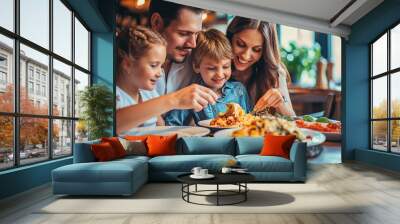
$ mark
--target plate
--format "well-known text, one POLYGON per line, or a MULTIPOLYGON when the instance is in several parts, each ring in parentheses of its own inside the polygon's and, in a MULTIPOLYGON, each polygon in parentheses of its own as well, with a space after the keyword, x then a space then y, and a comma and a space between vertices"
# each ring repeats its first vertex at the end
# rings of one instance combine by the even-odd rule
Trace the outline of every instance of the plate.
MULTIPOLYGON (((311 136, 313 138, 310 140, 303 141, 307 143, 307 147, 310 147, 315 146, 321 144, 326 141, 326 137, 323 133, 315 131, 309 129, 305 129, 301 128, 300 130, 307 136, 311 136)), ((238 128, 234 128, 230 129, 228 129, 217 131, 215 134, 214 132, 214 137, 231 137, 233 131, 240 129, 238 128)))
POLYGON ((234 126, 232 127, 224 127, 214 126, 210 125, 210 123, 212 119, 208 119, 206 120, 202 120, 198 122, 198 125, 204 127, 216 130, 220 130, 227 129, 238 128, 234 126))
POLYGON ((163 135, 168 135, 177 134, 179 138, 180 137, 195 136, 205 136, 209 134, 210 130, 206 128, 202 127, 188 126, 157 126, 155 127, 140 127, 131 129, 129 132, 125 133, 125 135, 146 135, 150 134, 163 135))
POLYGON ((215 177, 214 175, 210 174, 208 174, 203 176, 191 174, 190 177, 190 178, 197 179, 210 179, 215 177))
MULTIPOLYGON (((319 132, 325 135, 327 141, 340 141, 341 139, 341 132, 330 132, 320 131, 310 128, 304 127, 301 129, 305 129, 319 132)), ((330 119, 329 118, 330 122, 337 123, 341 123, 341 122, 337 120, 330 119)), ((305 121, 306 124, 310 124, 315 122, 309 122, 305 121)), ((326 125, 327 125, 327 123, 321 123, 319 124, 326 125)))

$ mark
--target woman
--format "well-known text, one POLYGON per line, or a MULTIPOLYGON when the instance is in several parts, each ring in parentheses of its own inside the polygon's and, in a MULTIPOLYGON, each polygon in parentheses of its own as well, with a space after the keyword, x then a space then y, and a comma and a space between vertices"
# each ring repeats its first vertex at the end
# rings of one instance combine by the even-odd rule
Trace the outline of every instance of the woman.
POLYGON ((166 57, 166 42, 161 35, 147 28, 141 27, 137 27, 132 29, 121 31, 117 37, 118 51, 118 69, 116 81, 116 101, 117 109, 116 113, 117 125, 117 133, 122 134, 138 126, 148 126, 163 125, 164 123, 160 115, 173 109, 193 109, 197 111, 202 109, 210 103, 214 104, 217 98, 216 94, 209 89, 198 85, 193 85, 163 96, 159 96, 155 89, 156 82, 160 77, 161 70, 166 57))
POLYGON ((254 106, 254 111, 259 111, 269 107, 274 107, 280 114, 291 116, 295 116, 288 91, 287 82, 290 77, 285 65, 281 62, 276 30, 275 24, 270 23, 257 20, 240 17, 235 17, 229 25, 227 29, 227 36, 231 43, 234 55, 233 64, 234 69, 232 75, 233 78, 243 83, 247 89, 251 100, 254 106))

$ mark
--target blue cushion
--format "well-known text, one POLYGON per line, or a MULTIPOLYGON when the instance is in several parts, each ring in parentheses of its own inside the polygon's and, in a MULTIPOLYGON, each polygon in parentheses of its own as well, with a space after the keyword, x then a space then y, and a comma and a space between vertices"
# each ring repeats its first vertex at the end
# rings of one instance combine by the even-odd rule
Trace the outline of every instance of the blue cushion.
POLYGON ((236 158, 230 155, 220 155, 212 154, 210 155, 181 155, 165 156, 161 156, 155 157, 149 160, 149 170, 152 172, 156 171, 169 172, 171 171, 176 172, 190 172, 193 167, 202 167, 208 169, 213 172, 219 171, 222 167, 226 165, 228 160, 236 158))
POLYGON ((213 137, 182 137, 182 143, 181 147, 177 147, 177 154, 195 155, 204 154, 218 154, 235 155, 235 149, 234 144, 235 146, 234 138, 226 137, 221 137, 217 138, 213 137))
POLYGON ((96 160, 91 150, 91 145, 94 144, 99 144, 100 142, 100 140, 95 140, 91 141, 78 143, 75 143, 74 147, 73 158, 73 162, 76 163, 95 162, 96 160))
POLYGON ((240 167, 249 169, 248 170, 248 171, 253 172, 292 172, 293 170, 293 165, 292 161, 282 157, 272 156, 249 155, 239 155, 235 157, 239 162, 240 167))
POLYGON ((236 139, 236 155, 253 154, 259 154, 263 146, 264 137, 239 137, 237 138, 236 139))
POLYGON ((144 166, 147 166, 146 162, 138 160, 132 160, 128 162, 123 160, 121 161, 95 162, 89 163, 79 163, 67 165, 53 170, 53 181, 68 182, 127 182, 132 181, 132 172, 144 172, 144 166))

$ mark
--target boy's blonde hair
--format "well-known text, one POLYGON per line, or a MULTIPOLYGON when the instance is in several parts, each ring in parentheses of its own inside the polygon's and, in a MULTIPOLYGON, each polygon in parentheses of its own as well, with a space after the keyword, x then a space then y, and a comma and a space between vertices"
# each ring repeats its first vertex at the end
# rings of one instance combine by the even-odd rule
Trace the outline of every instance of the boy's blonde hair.
POLYGON ((224 34, 220 31, 216 29, 210 29, 208 30, 199 32, 196 42, 197 47, 192 51, 192 62, 194 66, 198 67, 203 57, 206 56, 218 61, 224 59, 233 59, 233 54, 230 42, 224 34))

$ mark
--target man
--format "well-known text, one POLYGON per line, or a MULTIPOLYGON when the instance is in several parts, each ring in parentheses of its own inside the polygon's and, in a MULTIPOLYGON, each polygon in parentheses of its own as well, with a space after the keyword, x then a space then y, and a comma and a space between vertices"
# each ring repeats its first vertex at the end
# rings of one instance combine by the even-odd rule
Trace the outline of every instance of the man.
POLYGON ((164 64, 162 77, 157 84, 157 90, 161 96, 162 95, 176 91, 189 85, 193 78, 194 73, 189 59, 192 49, 196 47, 196 43, 197 33, 202 30, 202 20, 203 10, 170 2, 157 0, 152 0, 150 4, 150 24, 152 29, 160 33, 167 40, 167 58, 164 64))

